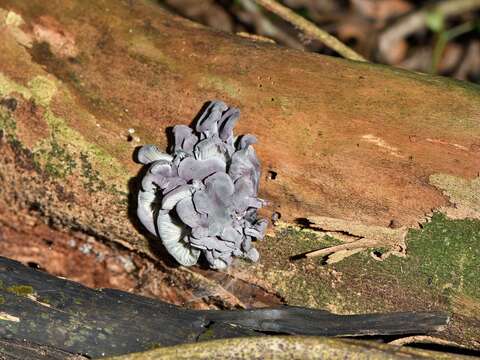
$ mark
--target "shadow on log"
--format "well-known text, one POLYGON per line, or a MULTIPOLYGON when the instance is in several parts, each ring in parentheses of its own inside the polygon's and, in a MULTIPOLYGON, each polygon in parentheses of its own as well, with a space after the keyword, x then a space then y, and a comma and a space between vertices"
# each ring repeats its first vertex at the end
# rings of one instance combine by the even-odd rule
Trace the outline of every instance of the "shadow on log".
POLYGON ((397 335, 430 333, 441 329, 448 321, 448 316, 442 313, 422 312, 341 316, 324 311, 288 306, 276 308, 232 311, 190 310, 147 298, 112 289, 93 290, 74 282, 52 276, 40 271, 30 269, 13 260, 0 257, 0 324, 0 337, 4 339, 24 339, 29 342, 54 347, 64 351, 86 355, 93 358, 123 354, 150 349, 154 347, 191 343, 199 341, 225 338, 277 334, 333 336, 397 335))
POLYGON ((84 360, 89 359, 83 356, 72 354, 52 347, 30 343, 25 341, 7 340, 0 340, 0 359, 5 360, 84 360))

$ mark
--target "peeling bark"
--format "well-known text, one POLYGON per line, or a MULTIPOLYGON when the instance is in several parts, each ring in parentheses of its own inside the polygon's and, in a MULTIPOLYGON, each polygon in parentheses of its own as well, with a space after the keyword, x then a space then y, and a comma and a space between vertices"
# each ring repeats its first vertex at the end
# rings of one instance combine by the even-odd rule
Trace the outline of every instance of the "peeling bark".
POLYGON ((369 248, 382 247, 389 249, 388 253, 384 254, 383 258, 393 253, 399 256, 405 256, 406 245, 405 240, 407 233, 407 228, 403 227, 395 229, 377 226, 367 226, 360 223, 353 223, 349 221, 338 219, 323 217, 309 217, 307 220, 311 223, 310 227, 317 230, 323 231, 332 236, 340 237, 345 236, 349 239, 346 243, 318 250, 313 249, 305 254, 297 254, 294 258, 309 257, 323 257, 328 256, 327 263, 334 263, 356 253, 361 250, 369 248))

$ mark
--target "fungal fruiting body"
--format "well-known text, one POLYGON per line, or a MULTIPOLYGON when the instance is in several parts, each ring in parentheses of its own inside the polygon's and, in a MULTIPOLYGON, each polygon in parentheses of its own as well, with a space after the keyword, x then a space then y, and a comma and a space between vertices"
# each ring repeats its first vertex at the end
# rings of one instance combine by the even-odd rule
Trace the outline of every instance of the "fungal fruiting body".
POLYGON ((195 130, 185 125, 178 125, 173 128, 174 142, 171 154, 163 153, 155 145, 145 145, 138 151, 138 161, 148 166, 139 191, 137 214, 144 227, 154 235, 160 238, 167 251, 182 265, 189 266, 196 264, 202 252, 211 268, 223 269, 230 265, 234 256, 246 258, 256 262, 259 258, 259 254, 252 244, 252 239, 263 239, 267 226, 267 220, 257 218, 257 210, 266 203, 257 197, 260 175, 260 165, 252 145, 257 141, 253 135, 234 136, 233 129, 240 116, 240 110, 231 108, 221 101, 212 101, 197 121, 195 130))

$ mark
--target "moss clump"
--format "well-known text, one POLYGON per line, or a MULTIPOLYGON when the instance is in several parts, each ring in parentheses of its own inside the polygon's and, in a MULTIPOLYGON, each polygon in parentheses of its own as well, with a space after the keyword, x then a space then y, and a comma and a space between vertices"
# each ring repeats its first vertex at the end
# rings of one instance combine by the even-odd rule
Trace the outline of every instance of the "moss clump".
POLYGON ((372 268, 376 273, 380 270, 387 276, 394 276, 406 286, 426 287, 439 292, 443 295, 448 297, 453 294, 463 294, 480 301, 480 246, 480 222, 476 220, 450 220, 440 213, 436 213, 428 223, 418 230, 410 230, 407 239, 407 258, 391 257, 382 262, 368 260, 365 265, 372 268))
POLYGON ((314 259, 307 261, 291 261, 291 257, 305 252, 338 244, 339 240, 326 236, 321 236, 314 231, 301 229, 294 226, 285 226, 278 231, 275 237, 268 237, 263 241, 257 243, 256 247, 260 251, 262 259, 259 265, 255 265, 260 277, 265 278, 275 289, 279 295, 291 305, 318 307, 325 307, 334 295, 334 291, 330 286, 328 270, 323 266, 322 259, 314 259))
MULTIPOLYGON (((376 261, 369 254, 372 250, 354 255, 332 267, 342 273, 342 286, 336 288, 350 304, 353 310, 368 311, 375 309, 382 311, 396 309, 412 309, 436 307, 445 308, 457 295, 465 295, 480 302, 480 237, 480 222, 476 220, 450 220, 440 213, 436 213, 428 224, 417 230, 410 230, 407 237, 407 257, 390 256, 384 261, 376 261), (357 297, 351 297, 356 293, 362 293, 357 297)), ((374 249, 382 254, 384 249, 374 249)))
POLYGON ((80 298, 76 298, 75 297, 74 302, 76 305, 81 305, 83 303, 81 299, 80 298))
POLYGON ((55 137, 52 137, 47 147, 38 149, 35 153, 35 159, 38 163, 43 165, 42 167, 48 175, 57 178, 64 178, 71 175, 77 164, 74 158, 66 149, 58 143, 55 137))
POLYGON ((201 341, 207 341, 215 338, 215 333, 212 328, 207 328, 201 335, 201 341))
POLYGON ((6 135, 11 137, 15 135, 16 129, 16 122, 9 112, 5 111, 3 111, 0 107, 0 130, 2 130, 6 135))
POLYGON ((267 248, 264 250, 268 252, 277 251, 288 252, 288 258, 289 257, 325 247, 337 245, 341 243, 340 241, 331 236, 325 235, 326 236, 320 234, 316 231, 304 229, 294 226, 284 226, 276 234, 275 238, 270 241, 263 243, 257 243, 260 244, 265 244, 267 248))
POLYGON ((16 295, 25 297, 34 293, 33 287, 28 285, 13 285, 5 288, 6 291, 16 295))
POLYGON ((439 213, 434 215, 431 222, 427 224, 420 230, 412 230, 409 235, 407 244, 410 256, 409 262, 416 266, 419 275, 427 278, 429 283, 443 291, 461 293, 480 300, 480 222, 476 220, 449 220, 439 213))
POLYGON ((82 152, 80 155, 81 169, 85 187, 90 193, 105 190, 107 184, 102 180, 99 172, 93 168, 88 158, 87 154, 82 152))
POLYGON ((0 296, 0 305, 5 304, 6 301, 4 297, 2 296, 0 296))
POLYGON ((407 237, 407 257, 391 256, 380 262, 371 253, 379 256, 389 250, 383 248, 369 249, 351 256, 338 263, 326 265, 323 258, 302 259, 297 261, 291 261, 290 256, 338 244, 339 240, 329 237, 323 237, 312 231, 295 227, 286 227, 278 231, 275 237, 271 237, 257 244, 262 257, 260 264, 255 266, 255 271, 259 277, 265 279, 288 304, 330 309, 335 312, 350 313, 439 309, 447 310, 455 298, 460 295, 467 296, 480 304, 480 222, 476 220, 450 220, 442 214, 436 213, 428 224, 417 230, 410 230, 407 237))

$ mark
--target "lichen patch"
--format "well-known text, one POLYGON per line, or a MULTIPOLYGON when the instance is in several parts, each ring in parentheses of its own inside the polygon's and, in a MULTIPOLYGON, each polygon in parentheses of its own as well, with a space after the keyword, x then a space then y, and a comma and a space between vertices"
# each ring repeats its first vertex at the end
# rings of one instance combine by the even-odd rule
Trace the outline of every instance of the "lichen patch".
POLYGON ((30 82, 29 80, 28 86, 30 90, 33 97, 39 105, 45 106, 49 105, 53 97, 57 91, 57 84, 53 80, 48 78, 44 76, 35 76, 30 82))
POLYGON ((429 183, 441 190, 450 200, 453 206, 445 206, 439 210, 452 219, 464 219, 468 218, 473 219, 480 219, 480 176, 470 180, 452 175, 444 174, 432 174, 429 179, 429 183))
POLYGON ((10 94, 14 92, 21 94, 25 99, 30 99, 32 95, 30 91, 25 87, 13 81, 6 76, 2 73, 0 73, 0 96, 5 96, 10 94))
POLYGON ((5 312, 0 312, 0 321, 2 320, 6 321, 15 322, 20 322, 20 318, 9 314, 5 312))
POLYGON ((22 30, 21 27, 25 23, 21 15, 13 11, 3 10, 5 9, 0 8, 0 28, 6 28, 7 30, 17 43, 25 47, 32 47, 32 37, 27 33, 22 30))
POLYGON ((5 25, 9 26, 13 26, 17 27, 23 24, 24 24, 23 18, 18 14, 12 11, 7 11, 4 20, 5 25))

